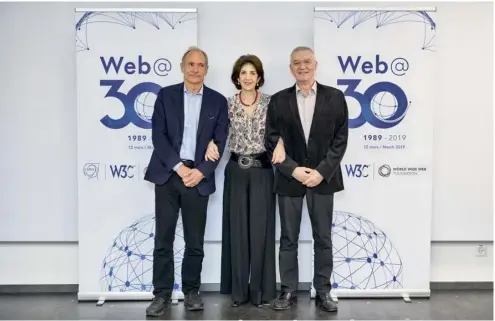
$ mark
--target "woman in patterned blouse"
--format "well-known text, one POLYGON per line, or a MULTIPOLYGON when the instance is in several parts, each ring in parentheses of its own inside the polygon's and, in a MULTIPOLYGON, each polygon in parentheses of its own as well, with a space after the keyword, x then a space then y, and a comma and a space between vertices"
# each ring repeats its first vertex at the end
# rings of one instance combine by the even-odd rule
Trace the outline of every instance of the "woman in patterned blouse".
MULTIPOLYGON (((230 293, 233 301, 232 306, 238 306, 249 301, 253 304, 259 306, 270 301, 276 297, 275 247, 275 221, 276 205, 273 191, 274 177, 272 162, 282 162, 285 158, 285 151, 280 143, 272 160, 269 159, 264 146, 266 113, 270 99, 270 95, 257 91, 264 84, 264 72, 261 60, 253 55, 243 55, 235 62, 231 77, 232 82, 240 92, 228 99, 229 134, 228 149, 231 155, 225 169, 223 204, 221 281, 221 293, 230 293)), ((206 159, 218 159, 218 151, 213 141, 206 152, 206 159)))

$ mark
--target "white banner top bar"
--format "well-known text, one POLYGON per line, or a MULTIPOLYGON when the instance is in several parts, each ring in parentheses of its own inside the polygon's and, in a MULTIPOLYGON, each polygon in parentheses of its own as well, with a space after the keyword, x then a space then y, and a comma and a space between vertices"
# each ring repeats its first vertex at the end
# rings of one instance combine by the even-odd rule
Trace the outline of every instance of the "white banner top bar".
POLYGON ((154 12, 175 13, 197 13, 197 8, 76 8, 75 11, 78 12, 154 12))
POLYGON ((322 11, 339 11, 343 12, 354 11, 421 11, 436 12, 436 6, 430 6, 428 7, 382 7, 384 8, 376 7, 315 7, 314 10, 315 12, 322 11))

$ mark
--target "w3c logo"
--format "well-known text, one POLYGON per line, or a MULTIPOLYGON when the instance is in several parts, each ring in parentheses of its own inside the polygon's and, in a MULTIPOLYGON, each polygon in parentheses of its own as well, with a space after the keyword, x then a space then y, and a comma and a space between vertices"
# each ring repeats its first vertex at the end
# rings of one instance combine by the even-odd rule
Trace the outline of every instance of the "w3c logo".
POLYGON ((111 174, 113 178, 128 178, 130 179, 134 177, 134 171, 135 165, 109 165, 111 174))
POLYGON ((127 94, 118 91, 125 80, 100 80, 100 86, 109 86, 109 89, 104 98, 114 98, 120 101, 124 110, 123 115, 117 119, 112 118, 107 115, 100 120, 102 124, 111 129, 120 129, 126 127, 131 123, 140 128, 147 129, 151 129, 151 118, 156 97, 161 87, 154 83, 148 82, 140 83, 131 88, 127 94))
POLYGON ((393 127, 399 124, 405 117, 409 104, 405 92, 396 84, 389 82, 378 82, 372 85, 363 93, 359 92, 356 88, 360 83, 362 79, 338 79, 337 84, 347 86, 343 93, 347 97, 351 97, 355 99, 359 102, 361 109, 359 116, 353 119, 349 119, 349 128, 358 128, 367 123, 377 128, 384 129, 393 127))
POLYGON ((367 164, 346 164, 345 167, 348 177, 362 178, 361 177, 365 178, 369 177, 368 170, 371 166, 367 164))

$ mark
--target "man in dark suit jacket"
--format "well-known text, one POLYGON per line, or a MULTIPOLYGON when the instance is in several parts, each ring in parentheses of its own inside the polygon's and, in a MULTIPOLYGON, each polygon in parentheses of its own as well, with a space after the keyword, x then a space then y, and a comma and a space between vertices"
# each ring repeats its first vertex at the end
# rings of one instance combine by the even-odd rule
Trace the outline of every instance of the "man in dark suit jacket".
POLYGON ((214 172, 219 161, 205 161, 204 157, 208 144, 212 139, 218 147, 219 152, 223 153, 227 139, 228 125, 227 101, 225 97, 202 84, 208 68, 208 59, 206 53, 193 46, 183 56, 181 66, 184 77, 183 83, 162 88, 158 93, 152 118, 152 137, 154 148, 144 179, 155 184, 155 245, 153 255, 153 274, 154 298, 147 310, 147 315, 154 316, 162 315, 170 306, 174 280, 174 254, 173 246, 179 210, 182 214, 185 243, 185 249, 182 267, 182 291, 185 295, 184 303, 188 310, 203 310, 203 302, 199 294, 202 266, 204 256, 203 245, 209 196, 216 191, 214 172))
POLYGON ((310 219, 313 231, 315 263, 313 283, 317 293, 316 302, 318 307, 325 311, 336 311, 337 307, 330 295, 330 279, 333 269, 333 258, 331 232, 334 193, 344 190, 342 174, 340 164, 347 147, 348 133, 348 108, 343 93, 338 89, 320 84, 315 81, 316 62, 312 49, 305 47, 298 47, 291 53, 290 69, 296 80, 295 85, 272 96, 267 112, 266 135, 266 147, 270 157, 281 137, 286 153, 284 163, 274 165, 276 169, 274 190, 278 194, 281 229, 279 265, 282 293, 274 303, 274 310, 288 309, 297 299, 296 293, 298 285, 298 243, 304 195, 306 196, 310 219))

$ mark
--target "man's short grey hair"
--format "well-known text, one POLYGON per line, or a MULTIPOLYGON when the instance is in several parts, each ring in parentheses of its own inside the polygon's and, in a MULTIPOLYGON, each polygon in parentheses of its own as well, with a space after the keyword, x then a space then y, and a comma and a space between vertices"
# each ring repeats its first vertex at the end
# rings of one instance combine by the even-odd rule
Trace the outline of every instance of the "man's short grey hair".
POLYGON ((200 52, 204 55, 206 61, 206 65, 208 68, 208 56, 205 51, 196 46, 190 46, 186 51, 182 57, 181 64, 183 65, 188 54, 191 52, 195 51, 200 52))
POLYGON ((294 48, 291 53, 290 58, 291 63, 292 61, 292 57, 294 53, 301 51, 309 51, 315 56, 314 50, 312 48, 305 46, 299 46, 295 48, 294 48))

